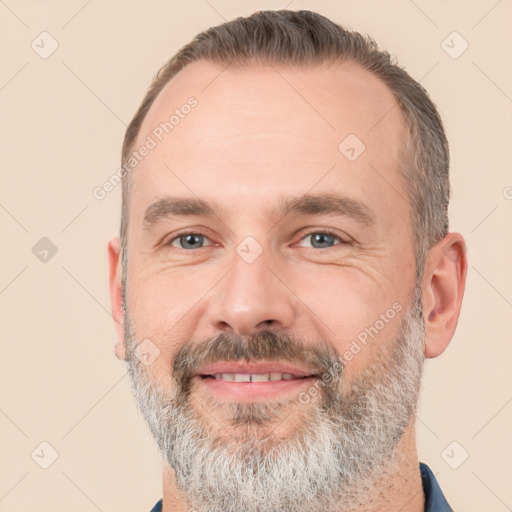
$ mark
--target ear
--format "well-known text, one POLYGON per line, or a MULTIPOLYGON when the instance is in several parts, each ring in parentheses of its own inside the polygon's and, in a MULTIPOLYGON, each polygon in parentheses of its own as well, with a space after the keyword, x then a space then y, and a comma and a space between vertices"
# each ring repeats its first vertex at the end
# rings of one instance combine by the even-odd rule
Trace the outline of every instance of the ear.
POLYGON ((426 358, 435 358, 444 352, 453 337, 459 316, 464 292, 467 272, 467 264, 466 247, 463 236, 458 233, 449 233, 428 252, 422 286, 423 298, 423 308, 426 332, 425 353, 426 358))
POLYGON ((118 340, 115 346, 115 353, 119 360, 124 360, 126 356, 125 350, 124 321, 124 313, 122 301, 121 270, 122 272, 121 261, 121 244, 118 237, 113 237, 108 242, 109 279, 110 287, 111 304, 112 316, 114 320, 118 340))

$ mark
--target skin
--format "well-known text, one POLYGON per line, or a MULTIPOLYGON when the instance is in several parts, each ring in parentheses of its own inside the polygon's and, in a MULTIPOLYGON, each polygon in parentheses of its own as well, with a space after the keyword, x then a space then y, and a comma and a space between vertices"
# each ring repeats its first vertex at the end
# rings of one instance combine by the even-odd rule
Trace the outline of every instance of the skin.
MULTIPOLYGON (((199 105, 138 164, 132 175, 133 185, 129 207, 127 304, 139 339, 149 338, 161 352, 149 369, 160 386, 169 385, 173 357, 184 344, 230 331, 243 336, 261 329, 283 330, 300 336, 311 343, 326 340, 342 355, 361 331, 372 324, 396 302, 409 307, 415 283, 415 265, 409 202, 397 168, 399 149, 404 136, 403 118, 391 93, 379 79, 352 63, 326 65, 312 69, 258 65, 228 68, 203 61, 190 64, 166 85, 146 116, 134 147, 139 147, 156 126, 194 95, 199 105), (370 227, 351 218, 331 215, 294 215, 281 219, 276 213, 281 197, 337 192, 365 204, 376 219, 370 227), (213 219, 200 216, 165 219, 150 229, 143 228, 145 208, 165 195, 193 197, 219 202, 221 209, 213 219), (352 163, 337 149, 341 141, 351 132, 364 142, 366 150, 352 163), (171 246, 163 246, 185 229, 206 234, 205 247, 189 250, 181 248, 178 238, 171 246), (262 253, 249 265, 235 249, 249 235, 261 246, 262 253), (314 249, 309 235, 327 229, 337 233, 333 247, 314 249)), ((438 357, 453 338, 460 310, 467 269, 464 240, 459 233, 450 233, 429 251, 421 286, 426 333, 425 357, 438 357)), ((400 468, 390 479, 380 482, 373 511, 398 510, 407 503, 407 510, 418 512, 424 508, 413 419, 398 447, 400 468)), ((117 358, 125 359, 119 238, 113 237, 108 244, 112 311, 118 333, 117 358)), ((348 382, 378 357, 385 357, 386 348, 397 335, 403 310, 366 347, 346 364, 348 382)), ((176 486, 172 468, 163 468, 164 512, 188 510, 176 486)), ((292 413, 274 433, 279 438, 287 435, 299 420, 292 413)), ((222 422, 226 419, 221 406, 204 412, 204 422, 222 422)), ((208 389, 197 382, 192 391, 199 407, 206 402, 208 389)))

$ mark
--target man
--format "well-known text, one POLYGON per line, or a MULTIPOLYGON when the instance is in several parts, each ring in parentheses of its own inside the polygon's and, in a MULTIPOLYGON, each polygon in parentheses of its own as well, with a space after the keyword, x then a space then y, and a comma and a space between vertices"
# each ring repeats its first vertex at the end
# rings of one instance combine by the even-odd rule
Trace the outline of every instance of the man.
POLYGON ((467 268, 463 237, 448 232, 449 166, 448 147, 439 115, 425 91, 368 38, 348 31, 314 12, 267 11, 229 22, 200 34, 161 68, 126 133, 123 149, 123 211, 120 237, 109 240, 110 283, 113 314, 119 338, 115 353, 127 363, 135 397, 164 458, 163 497, 152 510, 165 512, 348 511, 451 511, 428 465, 418 462, 415 437, 415 413, 424 359, 441 355, 452 338, 460 310, 467 268))

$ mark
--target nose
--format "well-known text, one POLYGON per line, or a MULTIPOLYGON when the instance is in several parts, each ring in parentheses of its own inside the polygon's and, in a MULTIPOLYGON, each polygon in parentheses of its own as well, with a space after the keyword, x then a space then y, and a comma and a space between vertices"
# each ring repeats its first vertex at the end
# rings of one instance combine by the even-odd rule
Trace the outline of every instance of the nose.
POLYGON ((270 265, 264 251, 254 262, 248 263, 239 257, 235 257, 235 262, 233 267, 215 288, 215 292, 210 305, 209 320, 215 329, 223 332, 230 331, 239 335, 250 335, 261 330, 281 330, 289 328, 293 323, 295 314, 294 301, 295 296, 276 267, 270 265))

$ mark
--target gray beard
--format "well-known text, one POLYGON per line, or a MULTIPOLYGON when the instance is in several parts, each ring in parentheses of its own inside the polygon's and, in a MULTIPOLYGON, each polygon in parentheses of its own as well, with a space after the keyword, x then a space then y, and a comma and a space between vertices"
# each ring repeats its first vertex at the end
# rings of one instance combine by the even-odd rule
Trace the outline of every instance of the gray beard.
POLYGON ((282 346, 278 343, 281 337, 267 331, 257 335, 247 344, 235 335, 206 341, 196 349, 184 348, 173 363, 172 385, 163 390, 155 384, 150 372, 134 355, 136 339, 125 309, 127 361, 132 389, 139 409, 144 417, 163 457, 175 472, 177 485, 195 512, 339 512, 357 510, 368 505, 375 496, 378 481, 386 474, 393 474, 393 463, 398 463, 396 449, 416 409, 424 358, 424 326, 417 289, 413 308, 405 313, 397 337, 385 352, 373 345, 363 348, 379 355, 350 382, 344 380, 345 368, 341 359, 326 351, 313 355, 301 344, 291 344, 286 336, 282 346), (279 359, 284 362, 294 358, 315 363, 318 368, 332 373, 332 367, 341 368, 335 378, 317 387, 317 392, 308 403, 299 399, 263 404, 232 404, 212 402, 202 408, 194 398, 187 375, 190 369, 206 361, 254 359, 279 359), (299 414, 300 420, 286 437, 273 435, 273 431, 290 414, 299 414), (204 410, 222 408, 231 420, 228 434, 204 410), (267 347, 277 347, 275 353, 267 347), (304 349, 295 351, 296 345, 304 349))

